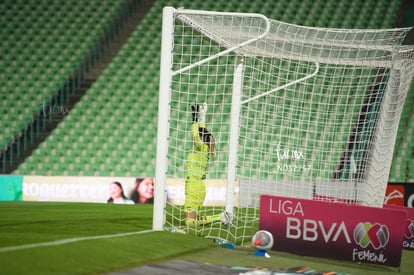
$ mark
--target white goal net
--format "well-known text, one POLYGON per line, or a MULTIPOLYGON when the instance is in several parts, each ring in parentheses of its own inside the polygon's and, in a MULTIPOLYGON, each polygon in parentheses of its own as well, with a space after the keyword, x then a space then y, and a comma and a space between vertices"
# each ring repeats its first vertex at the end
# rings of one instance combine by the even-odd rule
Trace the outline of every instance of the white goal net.
POLYGON ((182 230, 203 236, 220 237, 241 243, 250 239, 258 224, 260 194, 267 194, 381 207, 388 179, 400 115, 413 74, 413 47, 401 45, 409 29, 361 30, 319 28, 299 26, 269 19, 259 14, 226 13, 167 8, 164 9, 158 128, 154 229, 182 230), (234 227, 229 229, 218 223, 193 227, 185 225, 183 209, 187 154, 192 148, 191 121, 191 106, 195 101, 209 105, 205 124, 216 140, 216 157, 210 156, 206 177, 206 196, 202 213, 217 214, 226 209, 234 214, 234 227))

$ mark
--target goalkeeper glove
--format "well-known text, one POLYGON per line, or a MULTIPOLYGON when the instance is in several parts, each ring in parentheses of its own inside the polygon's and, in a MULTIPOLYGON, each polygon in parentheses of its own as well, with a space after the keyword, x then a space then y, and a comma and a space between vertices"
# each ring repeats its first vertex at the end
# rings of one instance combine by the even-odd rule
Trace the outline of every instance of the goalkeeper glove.
POLYGON ((200 106, 199 110, 200 115, 199 122, 201 123, 205 123, 206 120, 205 120, 208 107, 206 103, 205 102, 200 106))
POLYGON ((192 114, 192 121, 193 123, 198 122, 199 106, 195 100, 195 102, 192 106, 191 104, 192 114))

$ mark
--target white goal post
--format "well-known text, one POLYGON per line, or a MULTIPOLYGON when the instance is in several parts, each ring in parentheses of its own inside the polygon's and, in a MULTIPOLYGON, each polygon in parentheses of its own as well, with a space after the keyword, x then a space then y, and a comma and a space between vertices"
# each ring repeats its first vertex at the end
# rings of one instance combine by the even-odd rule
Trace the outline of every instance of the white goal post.
POLYGON ((267 194, 381 207, 383 203, 401 112, 414 72, 414 47, 402 45, 409 28, 372 30, 316 28, 294 25, 267 18, 260 14, 202 11, 165 7, 163 13, 156 166, 153 229, 192 232, 201 236, 225 238, 240 243, 250 239, 258 224, 260 194, 267 194), (187 154, 191 149, 191 104, 196 101, 208 103, 207 127, 215 137, 217 155, 210 158, 206 177, 207 193, 204 212, 215 215, 225 210, 234 213, 234 227, 229 229, 220 224, 193 227, 185 226, 183 213, 185 164, 187 154))

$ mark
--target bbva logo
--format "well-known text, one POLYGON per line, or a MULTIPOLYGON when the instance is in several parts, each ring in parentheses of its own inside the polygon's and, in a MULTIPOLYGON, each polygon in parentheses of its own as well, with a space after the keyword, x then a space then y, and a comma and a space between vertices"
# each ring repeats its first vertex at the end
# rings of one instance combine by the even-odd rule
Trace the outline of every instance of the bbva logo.
POLYGON ((354 230, 354 238, 355 242, 361 246, 362 248, 366 248, 370 243, 373 248, 377 249, 385 247, 389 240, 389 231, 387 226, 376 223, 372 224, 368 222, 361 222, 357 224, 354 230))

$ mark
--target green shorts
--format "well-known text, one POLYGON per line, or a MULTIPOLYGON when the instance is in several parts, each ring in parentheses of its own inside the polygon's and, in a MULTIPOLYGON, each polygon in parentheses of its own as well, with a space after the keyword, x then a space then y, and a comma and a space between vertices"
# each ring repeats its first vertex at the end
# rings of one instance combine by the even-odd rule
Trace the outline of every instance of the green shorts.
POLYGON ((187 213, 193 213, 197 214, 201 209, 203 205, 206 194, 206 185, 204 180, 198 180, 190 179, 185 181, 185 195, 184 212, 187 213))

